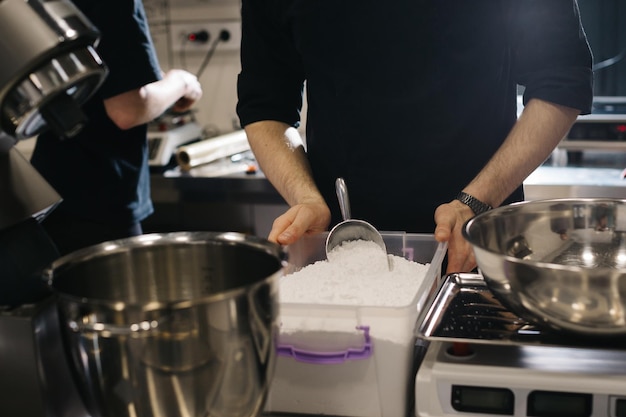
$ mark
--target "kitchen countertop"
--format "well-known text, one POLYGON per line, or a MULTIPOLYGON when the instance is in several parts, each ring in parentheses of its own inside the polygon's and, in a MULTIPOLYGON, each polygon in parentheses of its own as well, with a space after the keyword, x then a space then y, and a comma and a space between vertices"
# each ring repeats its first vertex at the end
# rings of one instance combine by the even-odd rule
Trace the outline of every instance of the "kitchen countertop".
POLYGON ((269 234, 274 219, 287 209, 286 203, 259 169, 248 170, 251 164, 232 164, 224 162, 221 166, 211 164, 194 168, 188 172, 175 168, 162 172, 151 172, 151 194, 155 210, 154 214, 144 221, 144 229, 152 231, 191 230, 238 231, 264 236, 269 234))
MULTIPOLYGON (((247 165, 225 165, 220 166, 202 166, 194 168, 187 173, 175 167, 163 173, 153 173, 152 177, 153 199, 157 202, 171 202, 180 201, 203 202, 222 201, 252 204, 286 204, 283 199, 269 182, 260 170, 246 171, 247 165)), ((575 197, 580 198, 596 198, 600 197, 626 199, 626 181, 623 177, 624 168, 619 167, 621 159, 613 165, 593 166, 593 161, 586 166, 553 166, 547 163, 534 171, 524 182, 525 193, 528 200, 575 197)))
POLYGON ((614 168, 578 167, 564 167, 542 166, 531 174, 524 183, 525 196, 527 200, 533 200, 553 198, 566 198, 570 197, 583 198, 609 198, 626 199, 626 180, 622 175, 623 170, 614 168))
POLYGON ((261 204, 285 204, 284 200, 269 182, 261 171, 257 170, 249 172, 244 169, 230 169, 217 170, 212 166, 200 166, 186 172, 176 168, 160 173, 152 173, 151 178, 153 200, 170 202, 180 200, 199 202, 225 201, 238 203, 261 204))
MULTIPOLYGON (((170 168, 164 172, 155 172, 152 176, 152 194, 154 202, 219 202, 264 205, 285 205, 285 202, 257 166, 252 153, 248 151, 241 154, 239 158, 226 158, 207 165, 199 166, 183 172, 179 167, 170 168)), ((598 150, 578 154, 578 161, 571 158, 568 162, 564 151, 555 152, 545 164, 535 170, 524 182, 524 188, 527 200, 574 197, 581 198, 611 198, 626 199, 626 179, 622 179, 626 164, 626 152, 609 152, 598 150)))

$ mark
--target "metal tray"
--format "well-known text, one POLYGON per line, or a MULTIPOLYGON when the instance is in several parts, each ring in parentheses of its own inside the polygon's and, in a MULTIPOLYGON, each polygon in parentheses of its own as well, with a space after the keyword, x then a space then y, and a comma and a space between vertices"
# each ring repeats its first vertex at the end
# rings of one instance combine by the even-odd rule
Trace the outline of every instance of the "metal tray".
POLYGON ((626 337, 594 337, 571 334, 541 327, 510 312, 491 293, 481 275, 468 273, 459 273, 446 276, 435 294, 429 301, 420 314, 416 331, 418 338, 450 342, 478 343, 502 345, 532 345, 587 348, 626 349, 626 337))

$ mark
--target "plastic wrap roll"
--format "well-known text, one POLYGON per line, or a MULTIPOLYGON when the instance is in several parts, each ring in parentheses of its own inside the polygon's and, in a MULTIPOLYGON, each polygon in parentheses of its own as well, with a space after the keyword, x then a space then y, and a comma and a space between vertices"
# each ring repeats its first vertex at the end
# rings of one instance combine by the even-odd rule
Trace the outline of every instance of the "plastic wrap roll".
POLYGON ((178 164, 183 171, 187 171, 194 167, 209 163, 250 149, 244 129, 230 133, 179 147, 176 153, 176 159, 178 164))

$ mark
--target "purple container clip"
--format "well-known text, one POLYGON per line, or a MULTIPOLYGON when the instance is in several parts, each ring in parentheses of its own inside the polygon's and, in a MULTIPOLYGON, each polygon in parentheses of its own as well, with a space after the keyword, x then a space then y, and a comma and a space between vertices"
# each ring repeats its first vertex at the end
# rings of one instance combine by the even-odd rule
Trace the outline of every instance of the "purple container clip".
POLYGON ((343 351, 327 352, 316 352, 297 348, 292 345, 284 345, 279 343, 277 347, 277 356, 293 357, 296 361, 314 364, 339 364, 351 360, 360 360, 369 358, 372 354, 373 348, 369 331, 369 326, 357 326, 356 329, 364 331, 364 336, 365 342, 363 346, 359 348, 349 348, 343 351))

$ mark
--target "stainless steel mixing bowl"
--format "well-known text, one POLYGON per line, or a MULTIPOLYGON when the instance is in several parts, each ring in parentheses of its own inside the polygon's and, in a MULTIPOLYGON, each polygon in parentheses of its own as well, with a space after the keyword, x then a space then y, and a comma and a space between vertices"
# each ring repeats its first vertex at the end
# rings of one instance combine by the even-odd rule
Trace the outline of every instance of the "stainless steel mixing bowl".
POLYGON ((75 252, 60 259, 44 272, 57 297, 64 338, 82 395, 92 417, 251 417, 259 414, 273 373, 278 308, 277 281, 283 270, 284 253, 280 247, 262 239, 235 233, 180 232, 165 234, 151 234, 102 244, 75 252))
POLYGON ((464 236, 473 247, 478 266, 488 286, 505 306, 521 317, 556 329, 587 335, 626 335, 626 200, 604 199, 556 199, 525 202, 500 207, 475 217, 467 222, 464 228, 464 236))

